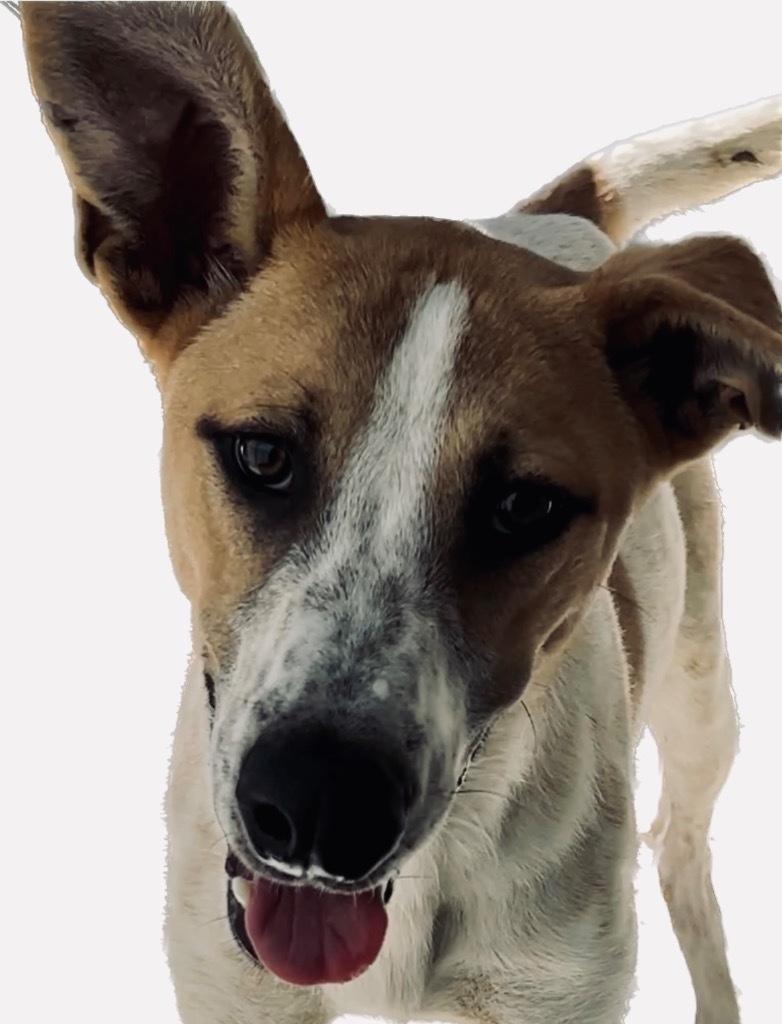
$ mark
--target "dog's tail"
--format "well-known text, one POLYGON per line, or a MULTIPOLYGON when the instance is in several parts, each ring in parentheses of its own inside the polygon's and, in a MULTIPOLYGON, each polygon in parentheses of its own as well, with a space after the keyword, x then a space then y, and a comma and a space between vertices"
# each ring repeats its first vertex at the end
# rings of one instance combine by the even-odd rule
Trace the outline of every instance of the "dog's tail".
POLYGON ((710 116, 673 125, 620 142, 589 157, 513 209, 512 213, 562 213, 587 218, 603 230, 619 246, 640 230, 669 215, 718 200, 746 186, 782 174, 782 94, 710 116))

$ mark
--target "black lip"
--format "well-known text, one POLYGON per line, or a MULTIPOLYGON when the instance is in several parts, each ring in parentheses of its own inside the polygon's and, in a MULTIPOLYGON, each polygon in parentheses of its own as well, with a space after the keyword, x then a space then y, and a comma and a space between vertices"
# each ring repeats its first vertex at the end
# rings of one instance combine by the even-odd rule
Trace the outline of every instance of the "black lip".
MULTIPOLYGON (((318 889, 324 892, 339 895, 347 895, 380 888, 384 890, 389 880, 389 875, 387 870, 373 880, 362 880, 359 886, 331 881, 326 885, 311 878, 298 878, 283 873, 266 864, 254 869, 248 868, 245 861, 229 848, 225 863, 225 871, 228 878, 241 877, 251 882, 257 876, 269 882, 286 887, 299 886, 318 889)), ((394 859, 394 854, 388 859, 394 859)))
POLYGON ((240 877, 252 882, 253 877, 251 872, 240 860, 233 851, 228 851, 225 862, 225 872, 229 879, 240 877))

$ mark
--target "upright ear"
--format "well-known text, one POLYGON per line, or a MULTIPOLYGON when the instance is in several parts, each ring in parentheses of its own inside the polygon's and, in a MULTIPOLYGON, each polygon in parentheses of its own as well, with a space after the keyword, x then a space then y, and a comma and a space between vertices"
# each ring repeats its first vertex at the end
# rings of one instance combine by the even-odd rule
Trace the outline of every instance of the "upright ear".
POLYGON ((633 409, 648 436, 654 460, 663 471, 706 453, 737 429, 752 428, 775 439, 782 436, 782 312, 770 280, 759 258, 740 240, 727 237, 699 237, 675 245, 634 247, 620 252, 591 275, 586 286, 589 301, 597 313, 608 362, 616 376, 620 392, 633 409))
POLYGON ((326 215, 304 160, 266 82, 254 52, 235 18, 222 3, 127 2, 123 3, 28 2, 20 5, 31 81, 46 125, 63 161, 74 192, 77 221, 77 256, 86 274, 97 283, 120 319, 135 333, 158 373, 165 368, 201 324, 220 311, 269 253, 276 235, 293 224, 310 224, 326 215))

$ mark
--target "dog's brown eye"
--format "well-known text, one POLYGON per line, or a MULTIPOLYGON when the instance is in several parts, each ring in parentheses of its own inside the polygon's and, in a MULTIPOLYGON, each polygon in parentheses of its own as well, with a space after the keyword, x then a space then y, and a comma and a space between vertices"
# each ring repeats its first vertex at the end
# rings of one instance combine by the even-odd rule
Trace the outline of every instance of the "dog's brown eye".
POLYGON ((552 490, 546 487, 533 484, 520 484, 504 496, 497 504, 494 511, 492 522, 494 529, 501 534, 514 535, 527 531, 538 529, 547 519, 556 515, 556 498, 552 490))
POLYGON ((503 465, 504 453, 500 451, 486 458, 478 467, 479 477, 465 507, 464 542, 460 555, 480 570, 490 572, 501 568, 555 541, 568 530, 573 520, 594 512, 594 502, 591 498, 573 493, 567 488, 544 477, 535 475, 508 477, 503 465))
POLYGON ((293 478, 293 468, 290 454, 286 448, 272 440, 255 437, 241 436, 234 439, 233 452, 234 460, 245 481, 254 487, 279 492, 287 492, 290 488, 293 478))
POLYGON ((491 503, 487 509, 490 531, 482 530, 484 549, 488 556, 502 562, 522 555, 544 546, 564 534, 576 516, 591 512, 592 501, 574 495, 560 486, 532 478, 516 480, 495 491, 491 503))

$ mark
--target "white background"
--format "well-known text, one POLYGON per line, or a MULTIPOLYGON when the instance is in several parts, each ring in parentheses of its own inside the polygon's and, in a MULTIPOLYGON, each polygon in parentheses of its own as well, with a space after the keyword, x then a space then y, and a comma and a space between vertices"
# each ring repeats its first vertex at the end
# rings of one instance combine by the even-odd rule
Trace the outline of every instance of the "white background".
MULTIPOLYGON (((75 1019, 81 1024, 175 1024, 176 1014, 160 944, 164 839, 161 806, 169 744, 188 648, 188 614, 168 567, 158 492, 159 405, 154 383, 137 352, 72 260, 72 220, 68 187, 27 88, 18 23, 0 10, 0 225, 0 447, 2 451, 0 804, 0 1016, 19 1024, 75 1019)), ((583 156, 617 138, 782 91, 779 18, 771 3, 519 3, 255 3, 236 3, 326 198, 340 212, 429 214, 454 218, 496 215, 583 156)), ((718 458, 727 518, 725 611, 743 724, 743 753, 718 809, 714 830, 715 876, 747 1024, 778 1020, 782 886, 779 879, 780 689, 779 642, 782 629, 782 448, 742 437, 718 458)), ((640 992, 630 1014, 631 1023, 692 1020, 692 995, 649 860, 643 855, 639 874, 640 992)), ((672 239, 697 231, 729 231, 747 236, 782 276, 782 183, 760 185, 707 211, 670 221, 655 235, 672 239)), ((643 751, 639 813, 648 822, 656 784, 656 761, 643 751)))

